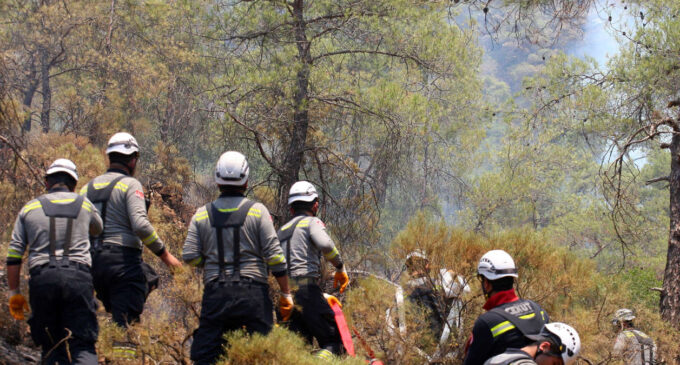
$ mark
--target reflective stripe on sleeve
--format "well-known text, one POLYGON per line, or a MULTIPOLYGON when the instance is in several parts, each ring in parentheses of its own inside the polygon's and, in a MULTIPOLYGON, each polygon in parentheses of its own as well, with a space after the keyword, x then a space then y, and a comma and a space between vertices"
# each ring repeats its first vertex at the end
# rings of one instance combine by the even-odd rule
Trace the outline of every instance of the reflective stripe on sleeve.
POLYGON ((285 262, 285 259, 283 255, 282 254, 278 254, 273 257, 268 261, 268 265, 270 266, 274 266, 282 263, 285 262))
POLYGON ((198 257, 187 262, 190 266, 199 266, 203 261, 203 257, 201 256, 202 257, 198 257))
POLYGON ((509 321, 505 321, 500 323, 492 328, 491 327, 492 337, 496 337, 506 332, 515 328, 517 328, 509 321))
POLYGON ((339 253, 336 247, 333 247, 333 249, 331 252, 325 253, 324 252, 324 257, 329 260, 331 260, 337 256, 338 256, 339 253))
POLYGON ((306 219, 304 219, 297 223, 296 227, 308 227, 310 222, 310 220, 306 219))
POLYGON ((35 202, 24 207, 23 213, 26 213, 37 208, 41 208, 42 206, 40 202, 35 202))
POLYGON ((201 221, 209 218, 208 212, 206 211, 202 211, 204 212, 197 213, 195 217, 195 221, 201 221))
POLYGON ((13 249, 9 249, 8 252, 8 258, 13 258, 22 259, 23 255, 22 253, 13 249))
POLYGON ((531 314, 524 315, 519 317, 519 318, 524 320, 525 319, 529 319, 534 318, 536 314, 534 313, 529 313, 531 314))
POLYGON ((151 235, 142 240, 143 244, 148 246, 149 245, 155 242, 158 238, 156 231, 153 231, 151 235))

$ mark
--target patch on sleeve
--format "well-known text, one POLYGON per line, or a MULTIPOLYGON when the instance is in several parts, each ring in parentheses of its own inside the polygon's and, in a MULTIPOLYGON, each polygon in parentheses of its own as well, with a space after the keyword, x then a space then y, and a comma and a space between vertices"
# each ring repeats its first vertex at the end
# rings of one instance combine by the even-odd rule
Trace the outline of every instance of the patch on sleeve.
POLYGON ((317 219, 319 218, 315 219, 315 222, 325 228, 326 227, 324 223, 319 219, 317 219))
POLYGON ((141 199, 145 199, 145 197, 143 191, 139 190, 136 190, 135 193, 136 196, 141 199))

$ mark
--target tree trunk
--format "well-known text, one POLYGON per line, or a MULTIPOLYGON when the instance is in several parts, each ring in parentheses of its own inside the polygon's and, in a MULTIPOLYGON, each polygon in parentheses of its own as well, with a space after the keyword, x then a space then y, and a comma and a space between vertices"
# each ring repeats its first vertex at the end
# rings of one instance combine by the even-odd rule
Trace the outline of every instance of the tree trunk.
POLYGON ((24 121, 23 128, 26 131, 30 131, 32 124, 32 113, 30 113, 30 109, 32 105, 32 101, 36 91, 39 84, 39 79, 37 76, 37 70, 35 62, 35 57, 31 56, 30 70, 27 77, 28 83, 28 87, 24 91, 22 100, 23 104, 29 112, 26 117, 24 121))
POLYGON ((284 159, 282 169, 280 173, 279 192, 279 203, 278 212, 284 219, 287 214, 287 197, 289 188, 297 181, 302 164, 309 124, 308 111, 309 98, 308 93, 310 69, 312 61, 310 53, 310 43, 306 36, 306 24, 304 18, 304 0, 294 0, 293 8, 295 36, 300 64, 296 77, 297 85, 294 98, 294 109, 292 135, 284 159))
POLYGON ((680 154, 680 136, 674 133, 670 147, 670 152, 672 157, 671 164, 671 170, 669 178, 670 192, 670 230, 666 265, 664 273, 663 289, 660 299, 660 309, 663 320, 670 322, 676 328, 680 327, 680 154))
POLYGON ((45 133, 49 132, 50 128, 51 95, 50 81, 49 74, 50 67, 49 52, 45 49, 41 49, 40 53, 41 63, 41 72, 42 92, 43 102, 42 100, 41 120, 41 124, 43 132, 45 133))

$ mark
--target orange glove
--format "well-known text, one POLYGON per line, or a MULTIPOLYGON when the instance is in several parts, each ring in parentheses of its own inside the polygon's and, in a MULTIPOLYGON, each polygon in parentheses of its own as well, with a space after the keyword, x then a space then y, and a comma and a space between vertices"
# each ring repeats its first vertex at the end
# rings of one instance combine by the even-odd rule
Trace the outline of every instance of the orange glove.
POLYGON ((29 307, 27 302, 24 296, 19 293, 10 296, 9 302, 9 306, 10 314, 17 320, 25 320, 24 313, 29 311, 29 307))
POLYGON ((324 298, 326 299, 330 307, 331 306, 332 307, 336 302, 340 308, 342 308, 342 304, 338 299, 338 298, 334 296, 329 294, 323 293, 324 298))
POLYGON ((292 294, 288 294, 282 293, 279 298, 279 309, 282 319, 284 322, 289 320, 293 310, 294 305, 293 300, 292 294))
POLYGON ((340 283, 340 293, 342 294, 349 283, 349 278, 347 273, 344 268, 339 270, 338 269, 335 273, 334 278, 334 283, 333 287, 336 288, 340 283))

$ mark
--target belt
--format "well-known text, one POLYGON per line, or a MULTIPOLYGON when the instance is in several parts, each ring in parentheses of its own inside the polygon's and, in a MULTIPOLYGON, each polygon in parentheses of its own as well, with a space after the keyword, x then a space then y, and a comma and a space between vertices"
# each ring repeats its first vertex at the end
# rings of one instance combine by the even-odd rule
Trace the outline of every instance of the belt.
POLYGON ((293 277, 295 278, 291 278, 291 280, 292 284, 298 286, 316 285, 320 284, 318 278, 312 277, 293 277))
POLYGON ((249 277, 239 276, 239 281, 235 281, 230 277, 226 277, 224 282, 219 282, 219 277, 210 280, 206 285, 249 285, 268 286, 268 284, 261 282, 249 277))
POLYGON ((79 262, 70 261, 67 266, 60 263, 50 266, 49 262, 40 265, 29 269, 30 276, 34 276, 38 275, 43 271, 51 268, 58 269, 67 269, 71 268, 90 273, 90 266, 79 262))

